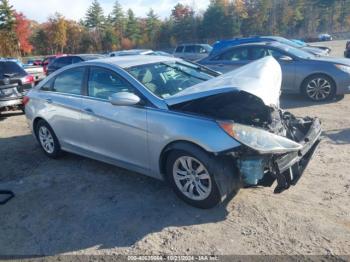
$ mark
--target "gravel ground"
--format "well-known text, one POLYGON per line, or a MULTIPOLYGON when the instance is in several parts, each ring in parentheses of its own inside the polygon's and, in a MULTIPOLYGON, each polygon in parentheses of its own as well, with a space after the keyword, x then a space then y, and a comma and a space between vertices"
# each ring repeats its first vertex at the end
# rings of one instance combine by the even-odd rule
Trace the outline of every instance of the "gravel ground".
MULTIPOLYGON (((59 160, 48 159, 41 151, 31 135, 23 115, 19 113, 5 113, 0 118, 0 189, 11 189, 16 193, 16 197, 0 208, 0 255, 23 255, 29 257, 33 255, 91 254, 97 255, 124 254, 208 254, 216 254, 337 255, 350 255, 350 150, 350 95, 332 102, 321 104, 313 104, 297 96, 282 98, 282 106, 299 116, 317 116, 322 120, 324 130, 323 139, 304 175, 296 186, 280 195, 273 195, 273 188, 242 189, 236 197, 211 210, 199 210, 188 206, 176 198, 168 186, 161 182, 102 163, 68 153, 59 160)), ((323 43, 339 49, 338 53, 343 50, 344 42, 335 41, 323 43)))

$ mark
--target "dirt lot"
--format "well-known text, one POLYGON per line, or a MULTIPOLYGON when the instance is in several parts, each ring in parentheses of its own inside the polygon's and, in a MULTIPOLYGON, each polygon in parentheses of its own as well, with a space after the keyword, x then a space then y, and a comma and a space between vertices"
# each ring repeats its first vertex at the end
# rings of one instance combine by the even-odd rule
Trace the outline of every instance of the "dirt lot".
MULTIPOLYGON (((331 103, 319 104, 310 103, 299 97, 283 97, 282 102, 283 107, 298 115, 319 116, 323 122, 324 134, 319 148, 304 175, 297 186, 280 195, 273 195, 273 188, 242 189, 235 198, 216 208, 209 210, 199 210, 188 206, 176 198, 168 186, 161 182, 102 163, 67 153, 61 160, 51 160, 44 156, 28 130, 24 116, 19 113, 4 114, 0 119, 0 189, 13 189, 17 196, 4 206, 0 206, 0 255, 56 255, 68 253, 81 254, 239 254, 295 254, 350 255, 350 94, 343 99, 331 103)), ((327 44, 343 47, 342 43, 332 42, 327 44)))

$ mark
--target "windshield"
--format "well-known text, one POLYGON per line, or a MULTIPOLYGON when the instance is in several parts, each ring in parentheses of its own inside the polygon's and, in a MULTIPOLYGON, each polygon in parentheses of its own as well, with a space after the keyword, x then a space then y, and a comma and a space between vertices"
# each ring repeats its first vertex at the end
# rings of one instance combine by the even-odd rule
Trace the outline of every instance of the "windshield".
POLYGON ((304 42, 300 40, 294 39, 292 41, 297 44, 301 47, 307 47, 307 44, 304 42))
POLYGON ((213 47, 207 44, 204 44, 203 46, 206 50, 209 54, 213 49, 213 47))
POLYGON ((207 69, 184 61, 180 62, 171 61, 167 62, 155 63, 137 66, 129 68, 126 70, 137 79, 149 90, 157 96, 161 98, 167 98, 176 94, 192 86, 208 80, 218 75, 207 69))

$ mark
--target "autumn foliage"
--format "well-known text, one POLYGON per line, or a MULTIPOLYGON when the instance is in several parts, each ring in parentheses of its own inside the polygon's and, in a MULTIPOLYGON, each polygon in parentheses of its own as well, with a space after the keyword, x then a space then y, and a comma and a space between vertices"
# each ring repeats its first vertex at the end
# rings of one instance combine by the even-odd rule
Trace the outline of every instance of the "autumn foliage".
POLYGON ((31 53, 33 49, 33 47, 29 41, 29 37, 30 37, 32 33, 30 27, 30 21, 21 13, 15 13, 15 20, 16 18, 15 29, 16 35, 18 39, 19 47, 22 53, 27 54, 31 53))

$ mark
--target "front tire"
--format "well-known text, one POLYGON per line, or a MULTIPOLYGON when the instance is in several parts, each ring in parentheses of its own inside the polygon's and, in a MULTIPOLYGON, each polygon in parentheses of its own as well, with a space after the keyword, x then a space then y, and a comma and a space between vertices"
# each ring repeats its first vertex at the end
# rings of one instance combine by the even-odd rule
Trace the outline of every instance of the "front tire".
POLYGON ((192 150, 175 150, 170 153, 167 159, 166 172, 167 170, 167 178, 176 195, 185 202, 195 207, 206 209, 211 208, 219 204, 221 200, 221 196, 210 166, 214 166, 213 159, 205 152, 194 147, 192 150))
POLYGON ((333 99, 336 93, 336 87, 334 81, 329 77, 325 75, 319 74, 318 75, 314 75, 309 77, 303 82, 302 87, 302 92, 305 97, 310 100, 316 102, 321 102, 333 99))
POLYGON ((41 147, 45 154, 51 158, 58 158, 61 154, 62 153, 60 145, 58 140, 54 132, 50 126, 47 122, 43 120, 39 120, 39 121, 36 125, 35 130, 35 134, 41 147))

